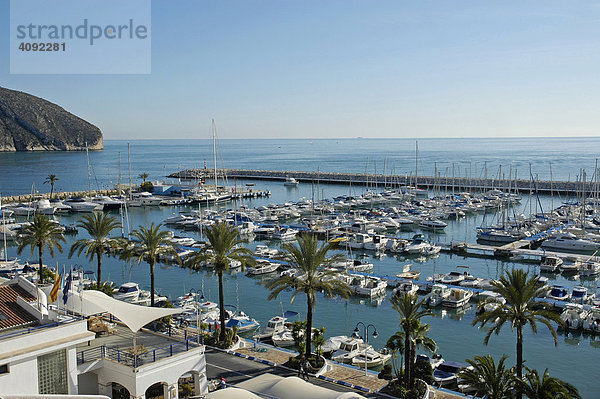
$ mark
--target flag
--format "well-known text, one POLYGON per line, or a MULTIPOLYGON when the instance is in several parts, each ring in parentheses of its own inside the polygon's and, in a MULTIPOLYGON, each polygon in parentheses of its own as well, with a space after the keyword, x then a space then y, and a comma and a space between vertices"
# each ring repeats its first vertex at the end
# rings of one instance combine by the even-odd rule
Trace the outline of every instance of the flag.
POLYGON ((51 290, 49 300, 50 298, 50 302, 55 302, 57 299, 60 288, 62 277, 57 271, 55 274, 55 278, 53 286, 51 290))
POLYGON ((70 272, 66 279, 65 284, 63 290, 63 301, 65 305, 66 305, 71 287, 72 277, 72 272, 70 272))

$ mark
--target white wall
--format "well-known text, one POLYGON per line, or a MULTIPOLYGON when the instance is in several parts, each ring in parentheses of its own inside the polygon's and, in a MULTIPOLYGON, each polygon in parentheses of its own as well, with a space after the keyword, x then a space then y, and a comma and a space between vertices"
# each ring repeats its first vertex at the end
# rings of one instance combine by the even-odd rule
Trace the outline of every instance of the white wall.
MULTIPOLYGON (((0 394, 38 394, 38 383, 37 362, 37 358, 27 359, 9 363, 9 373, 0 375, 0 394)), ((5 361, 0 361, 0 364, 5 364, 5 361)))

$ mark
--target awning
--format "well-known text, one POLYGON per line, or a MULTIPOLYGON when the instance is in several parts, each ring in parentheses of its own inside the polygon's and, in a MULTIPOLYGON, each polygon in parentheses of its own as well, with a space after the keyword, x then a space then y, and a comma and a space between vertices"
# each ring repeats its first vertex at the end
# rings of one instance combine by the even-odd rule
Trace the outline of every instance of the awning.
POLYGON ((235 386, 249 391, 279 398, 294 399, 304 399, 308 398, 315 399, 365 399, 365 397, 357 393, 351 392, 340 392, 314 385, 297 377, 283 377, 267 373, 239 383, 235 386))
POLYGON ((132 304, 112 298, 102 292, 95 290, 85 290, 80 293, 74 292, 70 292, 66 305, 63 305, 61 296, 59 296, 60 307, 82 315, 87 316, 105 313, 109 313, 115 316, 129 328, 132 332, 136 332, 145 325, 157 319, 175 314, 183 313, 184 309, 178 308, 158 308, 132 304))

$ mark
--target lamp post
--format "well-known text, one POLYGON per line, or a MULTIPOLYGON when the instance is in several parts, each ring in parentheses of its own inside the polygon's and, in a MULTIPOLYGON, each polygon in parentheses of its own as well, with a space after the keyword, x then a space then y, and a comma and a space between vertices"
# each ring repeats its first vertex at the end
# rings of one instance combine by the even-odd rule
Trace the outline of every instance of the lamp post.
POLYGON ((192 295, 195 290, 194 301, 196 309, 196 322, 197 340, 198 346, 200 343, 200 309, 198 305, 198 300, 197 302, 195 298, 198 294, 199 291, 201 295, 200 297, 200 301, 204 301, 205 298, 202 290, 198 291, 197 289, 193 288, 191 288, 189 294, 192 295))
POLYGON ((357 338, 360 338, 359 331, 360 333, 359 326, 360 325, 362 325, 364 329, 365 349, 364 361, 365 363, 365 377, 369 376, 368 375, 367 355, 368 343, 368 335, 369 327, 373 327, 373 337, 375 340, 378 336, 377 330, 375 325, 371 324, 366 325, 363 323, 359 321, 356 325, 356 326, 354 330, 353 336, 357 338))

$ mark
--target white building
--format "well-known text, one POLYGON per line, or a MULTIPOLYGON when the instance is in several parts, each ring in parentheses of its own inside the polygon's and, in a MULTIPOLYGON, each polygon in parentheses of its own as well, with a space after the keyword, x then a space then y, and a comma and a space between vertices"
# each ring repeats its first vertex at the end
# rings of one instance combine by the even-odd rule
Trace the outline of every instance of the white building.
POLYGON ((157 319, 175 313, 179 310, 152 308, 129 304, 115 300, 97 291, 84 291, 80 294, 71 293, 66 305, 69 310, 76 311, 79 315, 69 316, 57 311, 55 306, 46 304, 46 295, 38 289, 37 296, 35 286, 21 277, 0 285, 0 394, 99 394, 121 399, 154 397, 159 396, 169 399, 179 397, 179 387, 187 384, 187 396, 207 394, 206 367, 204 346, 187 336, 176 337, 149 331, 141 327, 157 319), (110 323, 107 314, 117 316, 122 323, 110 323), (92 316, 101 314, 105 317, 92 316))

